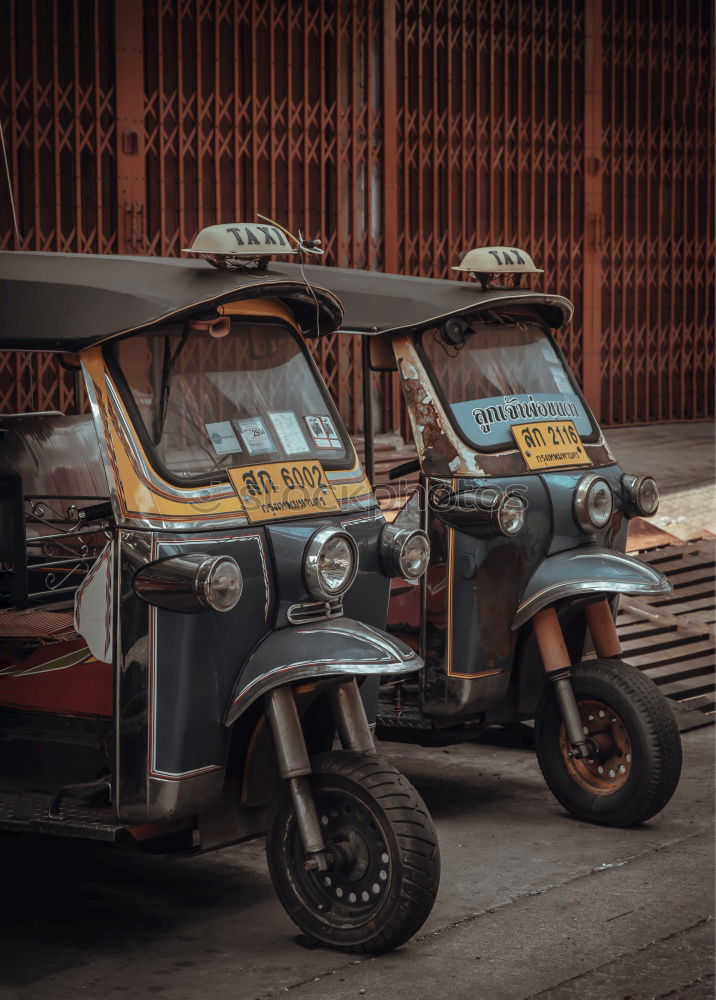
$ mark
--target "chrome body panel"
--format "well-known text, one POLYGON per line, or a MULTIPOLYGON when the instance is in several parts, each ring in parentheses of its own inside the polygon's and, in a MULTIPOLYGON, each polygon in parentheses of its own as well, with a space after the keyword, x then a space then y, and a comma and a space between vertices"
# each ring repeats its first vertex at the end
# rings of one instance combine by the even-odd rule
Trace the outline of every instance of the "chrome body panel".
POLYGON ((515 630, 525 623, 538 611, 566 598, 583 597, 590 594, 609 595, 626 593, 640 595, 656 595, 669 593, 673 587, 662 573, 650 565, 611 549, 592 547, 583 547, 550 555, 540 563, 525 587, 510 627, 515 630))
POLYGON ((269 634, 251 654, 242 667, 224 719, 225 725, 230 726, 261 696, 274 687, 312 678, 367 676, 395 677, 414 672, 423 666, 423 660, 404 642, 349 617, 278 630, 269 634))

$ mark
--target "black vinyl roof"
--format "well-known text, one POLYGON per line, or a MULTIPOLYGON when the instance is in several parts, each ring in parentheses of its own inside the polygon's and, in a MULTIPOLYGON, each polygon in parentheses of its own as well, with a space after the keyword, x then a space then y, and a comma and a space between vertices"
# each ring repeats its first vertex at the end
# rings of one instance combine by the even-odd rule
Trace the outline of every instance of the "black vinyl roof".
POLYGON ((338 299, 323 287, 314 288, 315 301, 297 266, 271 262, 268 271, 219 271, 200 259, 184 259, 29 252, 4 252, 0 254, 0 349, 74 351, 196 311, 202 307, 235 299, 268 296, 279 299, 291 309, 304 331, 315 335, 318 304, 320 334, 337 330, 343 314, 338 299))
POLYGON ((518 305, 530 305, 549 327, 556 329, 571 321, 573 310, 571 303, 563 297, 524 289, 495 287, 485 291, 474 281, 447 280, 388 274, 379 272, 306 265, 305 271, 310 281, 327 288, 339 298, 343 306, 344 316, 340 329, 344 333, 375 335, 390 332, 397 332, 430 325, 454 315, 518 305))

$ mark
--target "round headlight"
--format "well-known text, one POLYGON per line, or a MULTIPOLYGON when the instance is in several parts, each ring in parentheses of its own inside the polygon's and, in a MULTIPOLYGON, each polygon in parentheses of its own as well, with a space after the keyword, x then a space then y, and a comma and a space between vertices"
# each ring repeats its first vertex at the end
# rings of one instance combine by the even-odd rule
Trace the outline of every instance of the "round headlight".
POLYGON ((613 509, 613 497, 610 485, 605 479, 593 473, 587 473, 579 482, 575 491, 574 502, 574 510, 575 518, 582 530, 591 533, 606 526, 611 517, 613 509))
POLYGON ((317 599, 324 600, 339 596, 347 590, 353 582, 358 570, 358 552, 356 543, 350 534, 330 528, 324 528, 315 533, 309 542, 304 557, 304 575, 309 592, 317 599))
POLYGON ((497 512, 497 521, 500 532, 507 536, 512 536, 518 534, 521 530, 524 524, 525 516, 525 504, 522 498, 514 494, 507 494, 499 504, 497 512))
POLYGON ((656 513, 659 505, 659 492, 658 487, 655 481, 652 477, 645 476, 641 480, 638 486, 637 495, 637 505, 642 516, 651 516, 656 513))
POLYGON ((399 556, 400 574, 407 579, 417 579, 422 576, 427 569, 430 555, 430 548, 428 536, 422 530, 417 530, 411 533, 403 545, 399 556))
POLYGON ((399 528, 391 524, 386 524, 381 534, 380 543, 381 562, 386 575, 402 577, 406 579, 417 579, 423 575, 427 569, 430 557, 430 546, 427 534, 421 529, 399 528))
POLYGON ((643 517, 649 517, 655 514, 659 505, 659 491, 655 480, 649 476, 643 476, 623 475, 622 484, 626 502, 626 511, 629 516, 639 515, 643 517))
POLYGON ((242 594, 243 582, 241 571, 235 559, 229 556, 206 559, 198 568, 195 579, 195 592, 201 604, 222 612, 230 611, 236 606, 242 594))

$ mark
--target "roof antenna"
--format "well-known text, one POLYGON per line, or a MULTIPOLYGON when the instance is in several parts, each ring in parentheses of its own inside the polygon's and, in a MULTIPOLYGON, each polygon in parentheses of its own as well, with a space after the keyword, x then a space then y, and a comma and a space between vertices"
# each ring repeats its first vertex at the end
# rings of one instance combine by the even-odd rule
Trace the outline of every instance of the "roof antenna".
POLYGON ((1 120, 0 122, 0 142, 2 145, 2 149, 11 208, 16 239, 18 247, 19 248, 21 244, 21 240, 15 206, 12 186, 3 129, 1 120))
POLYGON ((257 212, 258 217, 279 229, 296 244, 296 251, 298 255, 300 272, 307 289, 311 296, 315 305, 316 313, 316 336, 320 337, 320 306, 314 290, 307 278, 304 268, 304 253, 316 255, 322 255, 324 251, 321 247, 321 240, 306 240, 299 228, 297 237, 277 222, 262 214, 257 212))

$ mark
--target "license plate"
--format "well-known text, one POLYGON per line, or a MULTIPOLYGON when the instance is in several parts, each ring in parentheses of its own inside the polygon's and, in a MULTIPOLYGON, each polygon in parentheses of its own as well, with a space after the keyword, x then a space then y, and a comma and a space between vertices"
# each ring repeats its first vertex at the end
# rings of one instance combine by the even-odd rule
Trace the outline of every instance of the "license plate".
POLYGON ((269 463, 250 467, 229 469, 229 477, 242 503, 249 521, 253 523, 292 517, 323 514, 340 510, 340 505, 331 487, 328 483, 321 462, 307 461, 269 463))
POLYGON ((534 422, 513 425, 511 429, 515 441, 529 469, 534 470, 550 469, 554 468, 591 465, 591 461, 585 450, 573 421, 569 420, 534 422))

